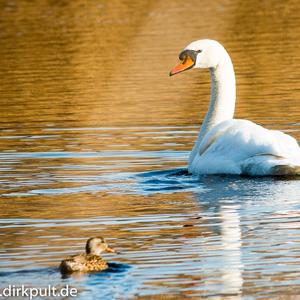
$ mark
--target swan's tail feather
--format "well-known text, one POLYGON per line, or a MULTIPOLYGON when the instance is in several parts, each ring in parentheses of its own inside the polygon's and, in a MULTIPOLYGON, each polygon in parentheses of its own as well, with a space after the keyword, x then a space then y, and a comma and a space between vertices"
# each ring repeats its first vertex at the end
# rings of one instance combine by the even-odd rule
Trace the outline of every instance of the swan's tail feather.
POLYGON ((268 175, 275 176, 291 176, 300 175, 300 164, 294 162, 286 158, 281 157, 276 155, 268 154, 260 154, 249 158, 242 163, 241 168, 242 174, 256 176, 264 176, 268 175))
POLYGON ((276 176, 279 175, 300 175, 300 166, 282 165, 277 165, 271 168, 271 174, 276 176))

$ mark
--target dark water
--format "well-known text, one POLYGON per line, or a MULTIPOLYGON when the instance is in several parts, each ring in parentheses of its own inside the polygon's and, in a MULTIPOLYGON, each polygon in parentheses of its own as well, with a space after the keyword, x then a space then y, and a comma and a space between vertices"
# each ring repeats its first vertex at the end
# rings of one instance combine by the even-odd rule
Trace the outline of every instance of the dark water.
POLYGON ((207 72, 191 71, 171 79, 167 73, 177 60, 178 51, 192 40, 209 37, 221 41, 231 54, 236 70, 238 99, 236 117, 250 119, 267 127, 282 130, 300 140, 300 39, 299 22, 300 4, 296 1, 115 1, 42 1, 35 3, 28 1, 1 1, 0 6, 0 125, 0 190, 1 194, 0 227, 0 288, 10 284, 43 287, 49 284, 59 287, 68 284, 79 289, 79 299, 178 299, 208 297, 235 299, 295 299, 300 293, 300 182, 295 178, 253 178, 229 176, 206 176, 195 178, 186 173, 186 162, 208 104, 209 94, 209 78, 207 72), (111 266, 106 272, 63 278, 56 270, 62 257, 82 251, 87 237, 102 235, 121 254, 105 256, 111 266))

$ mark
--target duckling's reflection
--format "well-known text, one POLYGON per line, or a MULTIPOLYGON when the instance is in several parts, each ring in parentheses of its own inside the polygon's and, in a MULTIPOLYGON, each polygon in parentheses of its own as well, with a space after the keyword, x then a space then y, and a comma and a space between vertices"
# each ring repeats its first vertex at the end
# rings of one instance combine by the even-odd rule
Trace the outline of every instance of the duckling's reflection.
POLYGON ((243 270, 243 266, 241 258, 241 235, 240 216, 238 211, 239 207, 238 205, 231 205, 225 206, 225 205, 220 207, 221 229, 221 243, 223 251, 223 255, 222 257, 223 263, 221 264, 222 282, 223 286, 222 293, 227 294, 240 294, 242 289, 243 281, 242 274, 243 270))

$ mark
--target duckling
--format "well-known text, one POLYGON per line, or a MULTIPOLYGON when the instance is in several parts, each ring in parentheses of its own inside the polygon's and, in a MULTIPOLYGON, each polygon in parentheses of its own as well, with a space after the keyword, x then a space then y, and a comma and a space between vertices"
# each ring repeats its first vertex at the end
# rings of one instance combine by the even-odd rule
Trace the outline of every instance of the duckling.
POLYGON ((61 273, 65 274, 75 272, 86 272, 101 271, 107 269, 108 265, 106 261, 100 257, 100 254, 105 251, 107 252, 116 253, 114 249, 109 247, 108 245, 102 237, 94 237, 88 239, 86 245, 85 250, 86 248, 86 253, 77 255, 70 256, 63 260, 62 261, 59 267, 61 273))

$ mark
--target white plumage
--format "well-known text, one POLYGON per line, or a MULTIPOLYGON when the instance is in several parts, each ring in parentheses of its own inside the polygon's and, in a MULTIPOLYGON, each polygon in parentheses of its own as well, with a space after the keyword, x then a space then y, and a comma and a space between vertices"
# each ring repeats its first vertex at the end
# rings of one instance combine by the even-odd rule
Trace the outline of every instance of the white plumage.
POLYGON ((231 119, 220 123, 210 130, 205 136, 201 142, 195 156, 190 162, 189 167, 189 171, 194 174, 236 174, 259 175, 284 175, 290 172, 295 173, 298 166, 300 172, 300 150, 298 144, 294 138, 279 131, 269 130, 250 121, 246 120, 231 119))
POLYGON ((296 140, 292 137, 279 131, 273 130, 269 130, 250 121, 246 120, 233 119, 235 103, 235 79, 234 72, 230 57, 222 45, 215 41, 211 40, 201 40, 192 43, 185 48, 181 55, 183 63, 176 67, 171 71, 171 75, 175 74, 190 68, 209 68, 211 73, 212 86, 211 91, 211 99, 208 111, 201 128, 198 138, 190 155, 188 168, 190 173, 198 175, 203 174, 242 174, 255 176, 274 175, 291 175, 300 174, 300 148, 296 140), (191 58, 192 55, 192 65, 187 66, 186 61, 191 58))

